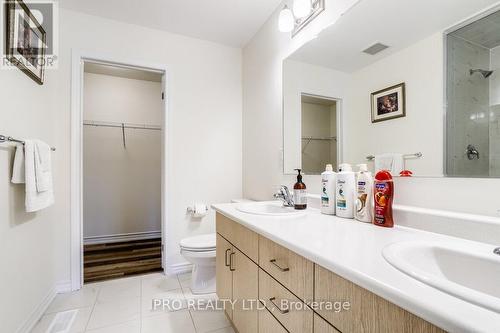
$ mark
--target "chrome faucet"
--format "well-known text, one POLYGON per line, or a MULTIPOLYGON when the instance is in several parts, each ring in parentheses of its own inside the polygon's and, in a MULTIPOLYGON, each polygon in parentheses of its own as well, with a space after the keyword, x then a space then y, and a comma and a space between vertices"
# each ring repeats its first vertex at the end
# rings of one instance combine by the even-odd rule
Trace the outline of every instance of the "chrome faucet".
POLYGON ((282 185, 280 188, 279 192, 273 195, 273 196, 275 199, 279 199, 283 202, 283 206, 288 207, 292 207, 294 206, 294 202, 291 194, 287 186, 282 185))
POLYGON ((500 247, 498 247, 494 249, 493 252, 494 254, 499 255, 500 255, 500 247))

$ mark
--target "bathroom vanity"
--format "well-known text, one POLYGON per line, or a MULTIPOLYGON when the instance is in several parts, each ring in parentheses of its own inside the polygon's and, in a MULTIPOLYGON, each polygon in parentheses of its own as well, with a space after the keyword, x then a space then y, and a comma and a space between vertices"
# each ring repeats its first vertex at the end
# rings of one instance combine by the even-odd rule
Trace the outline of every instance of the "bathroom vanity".
POLYGON ((440 244, 453 244, 465 247, 479 243, 404 227, 388 229, 354 221, 320 214, 317 209, 309 209, 301 215, 287 215, 279 216, 244 213, 234 204, 222 204, 212 206, 217 212, 217 294, 219 299, 235 301, 234 307, 226 306, 226 314, 238 332, 316 332, 457 332, 493 332, 500 324, 500 314, 475 305, 418 281, 394 267, 383 256, 384 249, 392 244, 419 241, 440 244))

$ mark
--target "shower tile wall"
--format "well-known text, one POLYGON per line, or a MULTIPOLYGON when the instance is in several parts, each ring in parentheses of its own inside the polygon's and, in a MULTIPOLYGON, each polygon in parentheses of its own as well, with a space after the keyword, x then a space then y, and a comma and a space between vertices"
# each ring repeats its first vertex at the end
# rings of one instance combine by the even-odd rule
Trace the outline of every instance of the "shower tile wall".
POLYGON ((490 126, 489 130, 490 142, 490 177, 500 177, 500 99, 500 47, 496 47, 491 50, 491 64, 490 69, 495 71, 490 77, 490 126))
POLYGON ((470 75, 469 70, 477 68, 488 69, 490 65, 490 50, 476 45, 449 34, 447 43, 448 65, 448 117, 447 124, 448 138, 455 138, 447 141, 447 174, 455 176, 487 176, 490 170, 489 159, 490 150, 489 143, 489 124, 490 106, 489 81, 483 78, 480 74, 470 75), (473 144, 480 153, 480 159, 468 160, 465 153, 468 144, 473 144))

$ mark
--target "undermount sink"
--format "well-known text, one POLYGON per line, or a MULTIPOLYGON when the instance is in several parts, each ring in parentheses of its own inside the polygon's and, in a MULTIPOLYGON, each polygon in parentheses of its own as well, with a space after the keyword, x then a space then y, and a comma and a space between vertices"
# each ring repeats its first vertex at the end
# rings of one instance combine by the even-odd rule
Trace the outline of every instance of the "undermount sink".
POLYGON ((500 256, 493 253, 493 246, 464 247, 448 244, 444 245, 427 242, 402 242, 389 245, 383 251, 384 258, 397 269, 424 283, 463 300, 491 310, 500 313, 500 256))
POLYGON ((267 202, 255 203, 246 203, 238 205, 236 209, 242 212, 250 214, 258 215, 275 216, 279 217, 292 216, 298 216, 306 214, 302 211, 295 210, 293 207, 284 207, 282 203, 280 202, 271 203, 267 202))

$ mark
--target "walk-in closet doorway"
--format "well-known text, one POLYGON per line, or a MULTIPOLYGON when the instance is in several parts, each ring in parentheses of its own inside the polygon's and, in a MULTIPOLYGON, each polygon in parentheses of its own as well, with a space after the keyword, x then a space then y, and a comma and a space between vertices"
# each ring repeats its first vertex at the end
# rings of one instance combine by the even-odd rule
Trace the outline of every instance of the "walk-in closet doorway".
POLYGON ((72 115, 72 242, 71 286, 73 290, 78 290, 86 283, 166 270, 165 235, 166 226, 165 209, 166 195, 167 127, 167 101, 166 68, 129 62, 119 62, 75 55, 73 60, 72 115))

